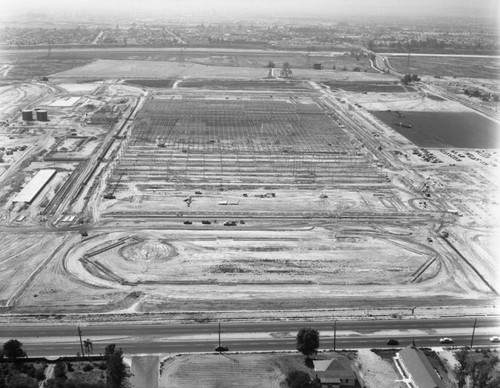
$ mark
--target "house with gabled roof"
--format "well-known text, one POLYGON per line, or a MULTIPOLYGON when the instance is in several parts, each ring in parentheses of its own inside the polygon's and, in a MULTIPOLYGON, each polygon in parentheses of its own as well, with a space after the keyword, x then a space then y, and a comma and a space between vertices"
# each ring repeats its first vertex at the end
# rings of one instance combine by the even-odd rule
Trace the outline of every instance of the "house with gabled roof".
POLYGON ((316 378, 320 383, 322 388, 346 388, 360 386, 357 383, 357 377, 351 367, 350 362, 346 357, 337 354, 333 359, 323 360, 313 360, 314 368, 316 374, 316 378))
POLYGON ((409 387, 420 388, 445 388, 446 386, 444 382, 432 365, 424 353, 413 344, 408 346, 399 352, 394 359, 396 366, 403 378, 403 380, 409 387))

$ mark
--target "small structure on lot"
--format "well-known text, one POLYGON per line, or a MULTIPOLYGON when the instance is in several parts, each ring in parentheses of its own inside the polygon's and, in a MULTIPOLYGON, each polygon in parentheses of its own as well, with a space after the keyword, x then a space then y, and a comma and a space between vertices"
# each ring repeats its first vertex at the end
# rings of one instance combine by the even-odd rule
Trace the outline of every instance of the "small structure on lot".
POLYGON ((394 359, 396 366, 403 378, 404 382, 416 388, 444 388, 445 384, 441 378, 437 373, 424 353, 413 344, 408 346, 399 352, 394 359))
POLYGON ((322 388, 343 388, 359 386, 356 375, 351 368, 350 362, 346 357, 339 355, 335 355, 335 358, 327 360, 313 360, 314 368, 316 374, 316 378, 320 383, 322 388))

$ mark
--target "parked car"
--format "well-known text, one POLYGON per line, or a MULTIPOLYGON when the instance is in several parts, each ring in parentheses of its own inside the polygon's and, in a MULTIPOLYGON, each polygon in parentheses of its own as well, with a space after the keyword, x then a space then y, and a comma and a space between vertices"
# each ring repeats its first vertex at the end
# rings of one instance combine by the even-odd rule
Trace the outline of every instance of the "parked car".
POLYGON ((391 346, 398 345, 399 345, 399 341, 396 339, 390 339, 387 341, 387 345, 393 345, 391 346))
POLYGON ((192 221, 184 221, 184 224, 187 225, 191 225, 192 223, 192 221))
POLYGON ((205 225, 207 225, 211 224, 211 222, 207 220, 202 220, 201 223, 205 225))
POLYGON ((498 336, 492 336, 494 337, 490 337, 490 342, 495 343, 496 343, 500 342, 500 337, 498 336))
POLYGON ((217 346, 215 349, 215 351, 220 352, 224 352, 229 350, 228 347, 224 346, 217 346))
POLYGON ((442 344, 452 344, 453 342, 453 340, 452 339, 448 337, 443 337, 445 338, 440 338, 439 342, 442 344))

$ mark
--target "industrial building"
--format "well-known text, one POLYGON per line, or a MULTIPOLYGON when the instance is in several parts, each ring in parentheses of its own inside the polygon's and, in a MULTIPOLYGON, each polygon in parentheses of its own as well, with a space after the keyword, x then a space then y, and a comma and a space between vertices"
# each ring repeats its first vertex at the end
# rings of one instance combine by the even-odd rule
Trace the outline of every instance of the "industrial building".
POLYGON ((28 184, 14 197, 13 202, 16 203, 22 203, 31 204, 33 201, 46 186, 56 173, 56 170, 52 169, 47 169, 38 171, 28 184))

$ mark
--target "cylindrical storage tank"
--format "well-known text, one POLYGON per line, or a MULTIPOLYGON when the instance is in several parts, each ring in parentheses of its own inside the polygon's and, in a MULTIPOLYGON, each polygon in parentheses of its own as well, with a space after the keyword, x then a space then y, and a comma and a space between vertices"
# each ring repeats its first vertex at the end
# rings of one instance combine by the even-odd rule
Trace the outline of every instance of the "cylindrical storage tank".
POLYGON ((30 110, 22 110, 22 117, 23 121, 33 121, 33 112, 30 110))
POLYGON ((40 121, 48 121, 48 115, 46 110, 37 110, 36 112, 37 120, 40 121))

